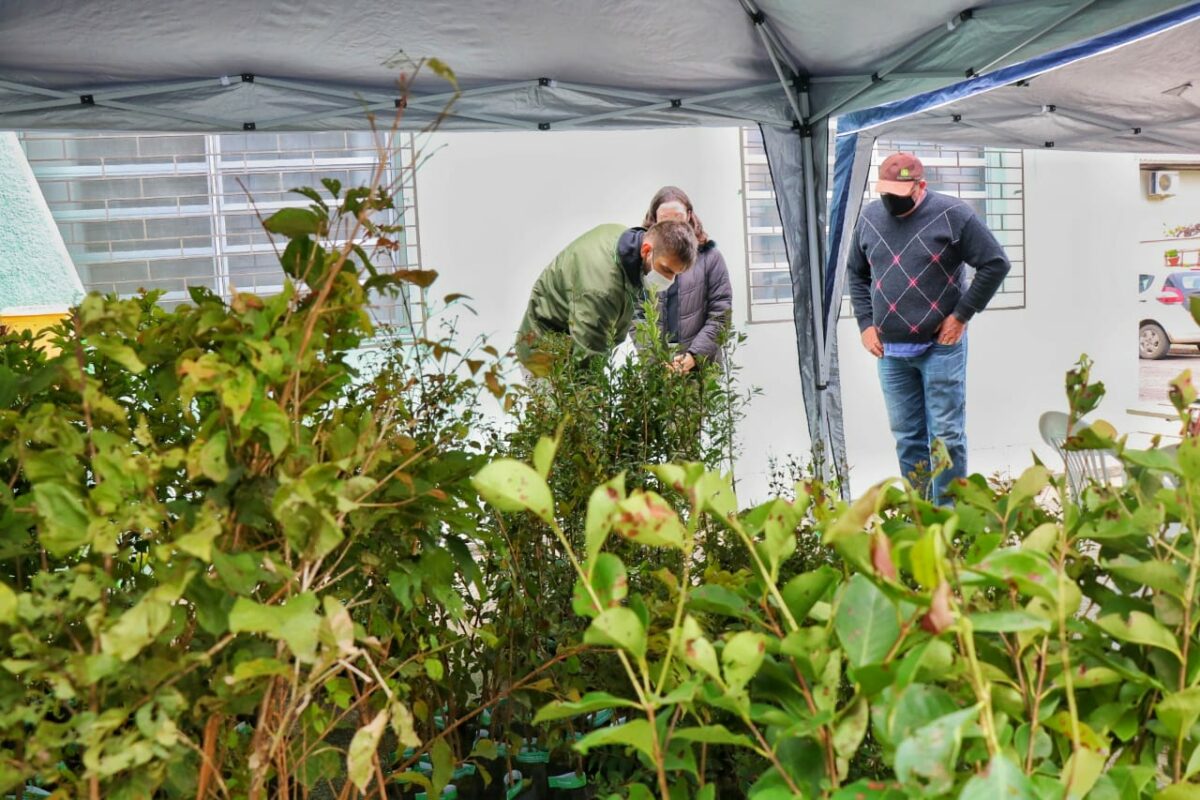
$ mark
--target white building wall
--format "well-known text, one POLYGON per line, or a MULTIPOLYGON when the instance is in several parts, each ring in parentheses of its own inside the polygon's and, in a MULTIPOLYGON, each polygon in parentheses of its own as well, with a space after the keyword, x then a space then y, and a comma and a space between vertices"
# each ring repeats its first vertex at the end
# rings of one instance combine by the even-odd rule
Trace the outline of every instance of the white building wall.
MULTIPOLYGON (((472 296, 479 316, 462 320, 463 332, 488 334, 501 350, 510 345, 533 281, 548 261, 575 236, 602 222, 638 223, 652 194, 663 184, 676 184, 688 191, 707 229, 723 251, 733 279, 735 322, 749 337, 740 357, 743 381, 761 388, 742 429, 743 454, 738 471, 744 501, 764 496, 768 457, 809 452, 791 322, 748 324, 739 138, 736 128, 622 132, 441 134, 431 146, 442 146, 417 175, 423 262, 442 273, 438 293, 464 292, 472 296)), ((970 327, 968 434, 973 472, 1018 471, 1030 464, 1030 449, 1041 448, 1036 421, 1043 410, 1064 407, 1063 375, 1082 351, 1097 360, 1096 375, 1110 387, 1103 415, 1121 427, 1124 409, 1136 401, 1135 262, 1138 234, 1132 223, 1141 198, 1137 157, 1036 151, 1025 154, 1027 308, 982 314, 970 327)), ((855 491, 897 471, 873 359, 861 348, 852 319, 839 325, 846 434, 855 491)))

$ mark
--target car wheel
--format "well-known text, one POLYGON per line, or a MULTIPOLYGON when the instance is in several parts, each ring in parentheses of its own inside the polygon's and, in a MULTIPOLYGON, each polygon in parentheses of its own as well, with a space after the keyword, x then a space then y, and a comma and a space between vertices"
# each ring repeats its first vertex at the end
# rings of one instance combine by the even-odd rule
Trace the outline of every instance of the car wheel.
POLYGON ((1155 322, 1145 322, 1140 326, 1139 337, 1139 356, 1143 359, 1161 359, 1166 355, 1170 347, 1170 342, 1163 328, 1155 322))

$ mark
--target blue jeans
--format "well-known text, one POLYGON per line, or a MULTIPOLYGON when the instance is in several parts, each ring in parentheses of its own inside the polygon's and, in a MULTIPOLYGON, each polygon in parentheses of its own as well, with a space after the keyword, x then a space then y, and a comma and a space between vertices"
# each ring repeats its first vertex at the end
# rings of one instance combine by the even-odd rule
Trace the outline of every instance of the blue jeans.
POLYGON ((879 375, 902 474, 911 480, 914 473, 927 476, 932 466, 931 448, 934 438, 943 441, 953 465, 933 479, 932 498, 938 502, 946 502, 945 488, 954 480, 967 474, 965 412, 967 344, 965 338, 955 345, 934 344, 922 355, 914 357, 883 356, 878 363, 879 375))

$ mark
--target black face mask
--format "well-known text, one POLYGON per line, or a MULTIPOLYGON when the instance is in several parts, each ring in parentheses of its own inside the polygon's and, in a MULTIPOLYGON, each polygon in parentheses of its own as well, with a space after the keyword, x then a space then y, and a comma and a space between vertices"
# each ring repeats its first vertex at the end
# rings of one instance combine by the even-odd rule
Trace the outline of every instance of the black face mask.
POLYGON ((912 210, 915 206, 915 199, 911 196, 902 196, 886 193, 881 195, 881 200, 888 212, 894 216, 900 216, 912 210))

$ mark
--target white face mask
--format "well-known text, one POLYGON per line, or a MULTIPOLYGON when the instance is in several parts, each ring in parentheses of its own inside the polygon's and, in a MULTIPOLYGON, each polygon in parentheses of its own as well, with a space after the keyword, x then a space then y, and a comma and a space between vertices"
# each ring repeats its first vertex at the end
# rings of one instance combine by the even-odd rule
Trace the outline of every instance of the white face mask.
POLYGON ((664 276, 652 267, 651 270, 643 275, 643 286, 648 290, 654 289, 660 292, 667 290, 674 283, 674 278, 668 278, 664 276))

